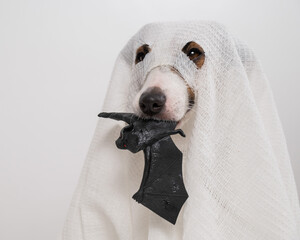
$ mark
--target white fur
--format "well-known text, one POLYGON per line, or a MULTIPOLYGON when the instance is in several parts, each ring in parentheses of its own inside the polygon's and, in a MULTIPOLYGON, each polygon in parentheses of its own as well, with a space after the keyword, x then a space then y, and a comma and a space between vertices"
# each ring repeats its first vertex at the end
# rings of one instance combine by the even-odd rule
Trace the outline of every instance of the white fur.
POLYGON ((184 80, 180 75, 173 71, 171 69, 169 66, 160 66, 151 70, 147 76, 144 84, 141 89, 136 96, 134 100, 133 105, 135 113, 141 116, 147 117, 142 112, 139 106, 139 100, 141 95, 150 88, 154 87, 158 87, 162 90, 166 97, 166 102, 164 107, 161 112, 153 116, 153 118, 177 121, 181 120, 184 116, 188 109, 188 97, 187 86, 184 80))

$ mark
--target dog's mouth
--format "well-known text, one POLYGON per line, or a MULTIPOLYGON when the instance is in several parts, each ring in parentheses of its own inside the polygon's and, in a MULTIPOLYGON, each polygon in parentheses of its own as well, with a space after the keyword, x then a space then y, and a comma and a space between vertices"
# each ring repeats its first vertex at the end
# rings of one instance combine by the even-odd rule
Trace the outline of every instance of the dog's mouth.
POLYGON ((181 128, 186 122, 189 117, 187 116, 191 111, 192 107, 191 105, 191 108, 188 108, 185 113, 179 120, 172 117, 170 117, 166 114, 161 114, 150 116, 145 114, 139 113, 137 114, 140 118, 145 119, 152 119, 160 121, 172 121, 176 122, 176 129, 179 128, 181 128))
POLYGON ((195 98, 194 91, 190 88, 187 85, 188 97, 188 104, 180 109, 169 110, 166 106, 163 106, 162 110, 158 113, 154 114, 147 114, 143 113, 140 109, 136 114, 141 118, 146 119, 151 119, 167 121, 174 121, 180 124, 184 121, 185 121, 186 115, 193 111, 194 104, 195 102, 195 98), (178 111, 182 111, 181 115, 176 115, 176 111, 177 113, 178 111))
POLYGON ((187 82, 181 73, 175 67, 168 65, 161 65, 150 70, 146 75, 146 79, 144 84, 138 95, 136 97, 134 103, 136 114, 143 119, 151 119, 169 121, 174 121, 180 123, 187 113, 193 108, 195 96, 194 90, 187 84, 187 82))

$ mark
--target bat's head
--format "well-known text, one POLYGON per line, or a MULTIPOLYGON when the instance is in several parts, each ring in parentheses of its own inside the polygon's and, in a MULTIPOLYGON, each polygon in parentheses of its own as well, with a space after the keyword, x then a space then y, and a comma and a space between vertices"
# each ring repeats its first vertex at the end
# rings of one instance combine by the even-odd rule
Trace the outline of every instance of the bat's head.
POLYGON ((139 120, 141 121, 136 121, 128 125, 121 130, 119 138, 116 141, 116 146, 121 149, 126 149, 134 153, 143 150, 148 146, 152 145, 163 137, 169 135, 168 132, 173 131, 176 125, 176 122, 169 122, 153 120, 139 120))
POLYGON ((132 123, 128 125, 121 130, 119 138, 115 141, 116 145, 119 149, 126 149, 134 153, 144 149, 141 143, 141 136, 135 131, 134 126, 136 124, 132 123))
POLYGON ((105 118, 109 118, 120 121, 120 120, 125 122, 129 125, 126 126, 121 130, 119 138, 115 142, 117 147, 120 149, 127 149, 132 152, 135 153, 145 148, 142 143, 143 143, 141 135, 136 130, 136 126, 138 122, 138 117, 131 113, 120 113, 112 112, 110 113, 106 112, 102 112, 97 116, 105 118))
POLYGON ((109 113, 103 112, 98 115, 99 117, 110 118, 116 120, 120 120, 124 121, 129 124, 123 128, 120 132, 120 136, 116 141, 116 146, 120 149, 126 149, 134 153, 138 152, 145 149, 146 147, 151 145, 155 142, 159 140, 163 137, 168 135, 168 132, 174 130, 177 123, 173 121, 167 121, 151 119, 143 119, 139 118, 133 114, 129 113, 109 113))

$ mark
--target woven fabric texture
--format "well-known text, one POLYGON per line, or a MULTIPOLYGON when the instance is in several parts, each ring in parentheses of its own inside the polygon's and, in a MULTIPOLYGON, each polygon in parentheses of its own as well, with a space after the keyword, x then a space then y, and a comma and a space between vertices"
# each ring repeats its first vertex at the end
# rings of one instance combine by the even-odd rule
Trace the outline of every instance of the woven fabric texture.
POLYGON ((143 171, 143 152, 135 154, 117 149, 114 143, 124 123, 106 119, 99 119, 66 220, 60 239, 65 240, 141 240, 145 239, 154 240, 196 240, 300 240, 300 217, 299 202, 292 169, 284 136, 269 84, 259 62, 251 49, 220 24, 208 21, 192 21, 190 22, 159 22, 145 25, 130 39, 117 58, 102 109, 108 112, 133 112, 132 101, 142 86, 148 72, 159 65, 170 65, 175 67, 196 93, 195 105, 190 112, 189 119, 182 128, 187 137, 172 136, 177 146, 183 153, 183 177, 189 197, 181 211, 175 226, 169 223, 141 205, 137 204, 131 197, 139 187, 143 171), (195 65, 181 50, 188 41, 195 41, 204 49, 206 58, 202 69, 197 69, 195 65), (134 64, 136 49, 143 44, 148 44, 152 49, 141 63, 134 64))

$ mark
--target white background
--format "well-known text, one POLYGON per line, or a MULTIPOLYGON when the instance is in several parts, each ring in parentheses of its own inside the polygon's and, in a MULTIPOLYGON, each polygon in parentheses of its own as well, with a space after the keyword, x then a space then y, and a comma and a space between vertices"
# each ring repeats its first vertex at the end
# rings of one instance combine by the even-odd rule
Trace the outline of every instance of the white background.
POLYGON ((262 64, 271 84, 286 137, 299 192, 300 192, 299 133, 300 111, 299 105, 300 67, 300 2, 296 0, 258 0, 196 1, 154 0, 150 1, 74 0, 0 0, 0 164, 0 240, 49 240, 56 239, 62 228, 67 212, 96 124, 98 113, 101 109, 102 103, 116 56, 127 41, 143 24, 153 21, 201 19, 215 20, 224 24, 254 49, 262 64))

